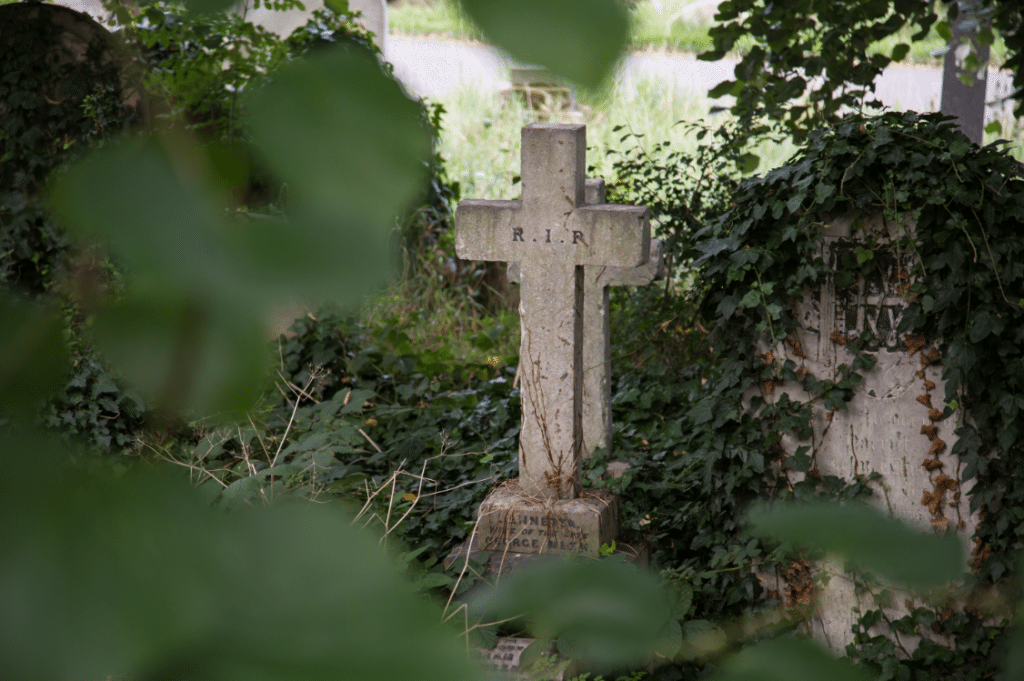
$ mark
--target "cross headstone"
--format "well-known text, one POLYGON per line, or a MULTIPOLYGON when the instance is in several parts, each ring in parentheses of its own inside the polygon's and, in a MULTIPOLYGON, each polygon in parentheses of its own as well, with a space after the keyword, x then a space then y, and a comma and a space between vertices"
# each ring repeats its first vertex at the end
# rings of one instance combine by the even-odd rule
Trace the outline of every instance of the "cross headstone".
MULTIPOLYGON (((943 418, 944 384, 939 350, 922 338, 899 333, 900 322, 908 305, 907 294, 914 280, 916 254, 888 246, 875 247, 872 271, 839 288, 830 276, 819 291, 809 291, 796 310, 800 326, 774 347, 764 346, 763 362, 793 362, 801 372, 817 377, 835 376, 840 366, 851 366, 856 355, 848 349, 854 341, 862 342, 875 364, 859 371, 862 377, 845 409, 828 410, 796 380, 750 390, 770 403, 785 397, 812 406, 812 434, 801 441, 787 436, 785 447, 790 453, 805 445, 811 460, 799 473, 788 459, 787 485, 813 477, 835 476, 843 480, 879 473, 878 487, 885 491, 868 500, 882 511, 922 529, 933 528, 965 538, 973 536, 978 514, 970 509, 970 485, 960 486, 957 457, 952 453, 957 439, 955 419, 943 418)), ((806 623, 817 640, 841 653, 852 639, 859 613, 877 607, 894 619, 906 613, 903 606, 914 595, 895 591, 890 604, 879 607, 870 590, 860 591, 855 580, 845 578, 814 582, 813 615, 806 623)), ((834 218, 823 230, 819 250, 814 255, 835 270, 859 248, 913 234, 916 228, 909 214, 895 220, 880 213, 855 211, 834 218)), ((843 562, 831 559, 813 564, 810 570, 844 576, 843 562)), ((765 578, 765 586, 785 594, 788 583, 778 574, 765 578)))
MULTIPOLYGON (((582 457, 589 460, 596 448, 604 448, 609 454, 612 450, 610 317, 609 300, 609 286, 644 286, 663 277, 664 267, 661 241, 652 238, 650 259, 642 265, 634 268, 590 266, 584 268, 583 324, 583 440, 582 457)), ((604 179, 588 178, 585 182, 585 202, 590 205, 605 204, 606 194, 604 179)), ((507 275, 509 283, 521 283, 519 263, 508 263, 507 275)))
POLYGON ((526 497, 573 500, 579 493, 582 446, 584 266, 636 267, 650 260, 650 228, 646 206, 584 204, 585 143, 585 125, 533 124, 522 129, 522 199, 518 201, 467 200, 460 203, 455 215, 456 249, 460 258, 519 263, 522 278, 520 304, 521 330, 521 393, 522 415, 519 446, 519 489, 526 497))

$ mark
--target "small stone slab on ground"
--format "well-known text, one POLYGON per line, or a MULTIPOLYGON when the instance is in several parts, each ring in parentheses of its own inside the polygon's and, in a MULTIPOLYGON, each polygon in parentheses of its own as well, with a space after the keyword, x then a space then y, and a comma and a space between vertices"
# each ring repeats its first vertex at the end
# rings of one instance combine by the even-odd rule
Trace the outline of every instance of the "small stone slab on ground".
POLYGON ((499 637, 493 650, 479 650, 486 666, 498 672, 497 677, 501 679, 529 679, 533 681, 558 681, 575 676, 572 663, 559 656, 552 650, 546 655, 550 661, 552 673, 545 673, 543 665, 540 669, 527 671, 521 668, 521 657, 526 648, 536 640, 531 638, 505 637, 499 637))

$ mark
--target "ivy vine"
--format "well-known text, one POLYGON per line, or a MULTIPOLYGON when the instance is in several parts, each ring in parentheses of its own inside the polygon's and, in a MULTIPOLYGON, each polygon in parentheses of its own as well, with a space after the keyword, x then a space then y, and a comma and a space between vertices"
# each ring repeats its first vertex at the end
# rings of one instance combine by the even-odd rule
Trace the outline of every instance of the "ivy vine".
MULTIPOLYGON (((900 266, 898 287, 907 305, 894 335, 903 350, 921 352, 922 367, 941 363, 945 392, 939 405, 932 404, 931 381, 925 379, 926 393, 919 397, 932 421, 955 418, 957 440, 949 452, 961 461, 959 481, 940 473, 937 488, 921 500, 928 508, 947 491, 959 495, 960 484, 970 482, 970 509, 979 513, 972 564, 975 591, 1003 584, 1011 573, 1024 531, 1024 428, 1018 415, 1024 403, 1024 237, 1018 227, 1024 215, 1024 167, 997 143, 980 148, 970 143, 946 117, 908 112, 875 117, 849 116, 833 127, 811 133, 803 150, 782 168, 739 184, 732 209, 696 234, 695 253, 704 285, 700 313, 717 356, 725 358, 703 390, 708 398, 694 408, 693 425, 700 426, 748 423, 763 434, 766 460, 784 461, 787 466, 756 465, 766 475, 765 491, 780 498, 830 494, 844 486, 816 475, 812 451, 785 452, 783 435, 806 439, 810 430, 811 405, 786 396, 766 401, 755 396, 745 408, 742 397, 753 389, 764 395, 785 384, 800 386, 827 411, 844 409, 874 358, 870 352, 879 342, 871 332, 831 338, 852 351, 853 360, 829 377, 816 377, 771 350, 785 346, 789 355, 800 357, 797 307, 806 294, 832 281, 837 290, 872 272, 884 257, 896 257, 900 266), (822 257, 823 228, 852 211, 882 214, 884 236, 866 236, 861 245, 828 263, 822 257), (797 485, 778 478, 786 467, 809 474, 797 485)), ((988 668, 987 658, 958 647, 951 657, 922 652, 903 662, 861 649, 855 656, 889 670, 881 678, 910 678, 910 670, 937 672, 940 662, 988 668)), ((968 632, 957 638, 957 646, 976 647, 997 637, 1000 630, 981 626, 985 616, 970 600, 963 612, 928 621, 937 631, 968 632)), ((875 611, 863 615, 858 643, 877 647, 881 642, 865 634, 875 611)), ((921 430, 931 441, 930 457, 946 448, 927 425, 921 430)), ((889 623, 894 632, 912 625, 902 621, 889 623)))

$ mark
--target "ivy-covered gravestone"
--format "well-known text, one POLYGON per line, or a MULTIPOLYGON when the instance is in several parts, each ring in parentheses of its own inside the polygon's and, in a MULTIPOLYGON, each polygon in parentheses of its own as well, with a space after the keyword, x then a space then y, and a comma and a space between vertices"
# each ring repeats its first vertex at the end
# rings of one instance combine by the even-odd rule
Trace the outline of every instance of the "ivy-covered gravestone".
POLYGON ((0 6, 0 118, 3 122, 0 137, 0 221, 5 226, 0 238, 0 281, 37 294, 50 286, 68 248, 67 236, 53 224, 39 201, 48 173, 91 148, 97 141, 145 119, 146 101, 139 74, 133 72, 117 38, 89 16, 62 6, 38 3, 13 3, 0 6))
POLYGON ((609 204, 587 205, 584 188, 586 142, 584 125, 533 124, 522 128, 522 201, 465 200, 459 204, 455 217, 456 251, 462 258, 519 263, 521 286, 521 341, 522 418, 519 437, 519 477, 491 493, 480 507, 478 528, 481 547, 499 552, 599 555, 600 548, 617 538, 616 500, 601 490, 581 490, 581 464, 583 445, 584 320, 585 268, 602 266, 634 268, 650 260, 650 229, 647 207, 609 204))
MULTIPOLYGON (((911 211, 887 216, 884 210, 853 211, 821 222, 820 258, 827 271, 820 289, 812 290, 795 307, 798 325, 773 345, 766 338, 760 360, 766 365, 793 363, 798 381, 766 380, 749 394, 774 406, 792 401, 811 406, 810 431, 782 438, 776 457, 781 484, 812 483, 831 477, 835 482, 865 480, 874 492, 871 500, 878 508, 918 528, 957 532, 965 540, 973 534, 978 519, 969 506, 970 482, 961 486, 951 448, 956 442, 954 419, 946 418, 941 353, 925 336, 901 330, 907 308, 916 295, 910 288, 920 277, 915 250, 898 246, 918 240, 911 211), (867 266, 849 272, 852 262, 867 266)), ((808 622, 817 639, 841 652, 852 639, 854 626, 861 612, 872 608, 870 591, 860 594, 857 578, 845 578, 841 563, 827 561, 821 564, 819 577, 834 576, 813 586, 815 610, 808 622)), ((792 586, 776 574, 775 590, 784 594, 792 586)))
POLYGON ((862 571, 835 561, 814 562, 801 553, 760 573, 769 595, 806 610, 806 623, 819 641, 875 665, 927 663, 933 672, 943 664, 987 666, 1000 614, 985 608, 983 595, 1009 577, 1019 545, 1024 514, 1024 427, 1019 416, 1024 407, 1024 241, 1018 225, 1024 217, 1024 170, 999 144, 976 148, 946 117, 912 113, 849 118, 830 130, 815 132, 802 152, 782 168, 744 182, 735 196, 735 208, 697 235, 707 292, 701 312, 725 374, 743 377, 732 385, 707 387, 723 395, 718 407, 705 416, 721 433, 733 428, 758 429, 765 442, 762 460, 744 462, 764 479, 763 496, 775 501, 825 499, 856 504, 858 496, 894 517, 924 530, 959 535, 970 554, 959 593, 928 598, 893 589, 862 571), (915 648, 925 652, 908 662, 915 648))
POLYGON ((112 125, 124 126, 144 116, 145 99, 140 78, 128 70, 129 63, 116 37, 88 15, 62 6, 30 2, 0 5, 0 114, 4 121, 4 135, 0 140, 0 157, 18 161, 0 169, 0 186, 5 191, 35 188, 53 166, 63 160, 68 150, 112 125))

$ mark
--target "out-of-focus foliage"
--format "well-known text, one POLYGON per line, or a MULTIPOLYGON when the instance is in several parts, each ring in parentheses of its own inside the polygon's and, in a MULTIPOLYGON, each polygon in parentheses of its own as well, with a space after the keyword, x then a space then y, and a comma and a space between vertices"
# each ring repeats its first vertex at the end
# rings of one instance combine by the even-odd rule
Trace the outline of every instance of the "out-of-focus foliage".
POLYGON ((208 507, 182 477, 154 471, 115 475, 101 467, 88 472, 70 463, 68 446, 52 438, 12 429, 4 431, 4 475, 0 484, 0 511, 5 519, 0 531, 0 660, 6 679, 57 679, 89 681, 114 675, 153 680, 175 678, 280 680, 342 678, 408 679, 414 676, 465 680, 481 678, 451 630, 440 625, 440 611, 416 597, 369 535, 355 528, 341 508, 285 504, 267 509, 238 509, 229 514, 208 507), (32 452, 32 456, 12 456, 12 452, 32 452))

